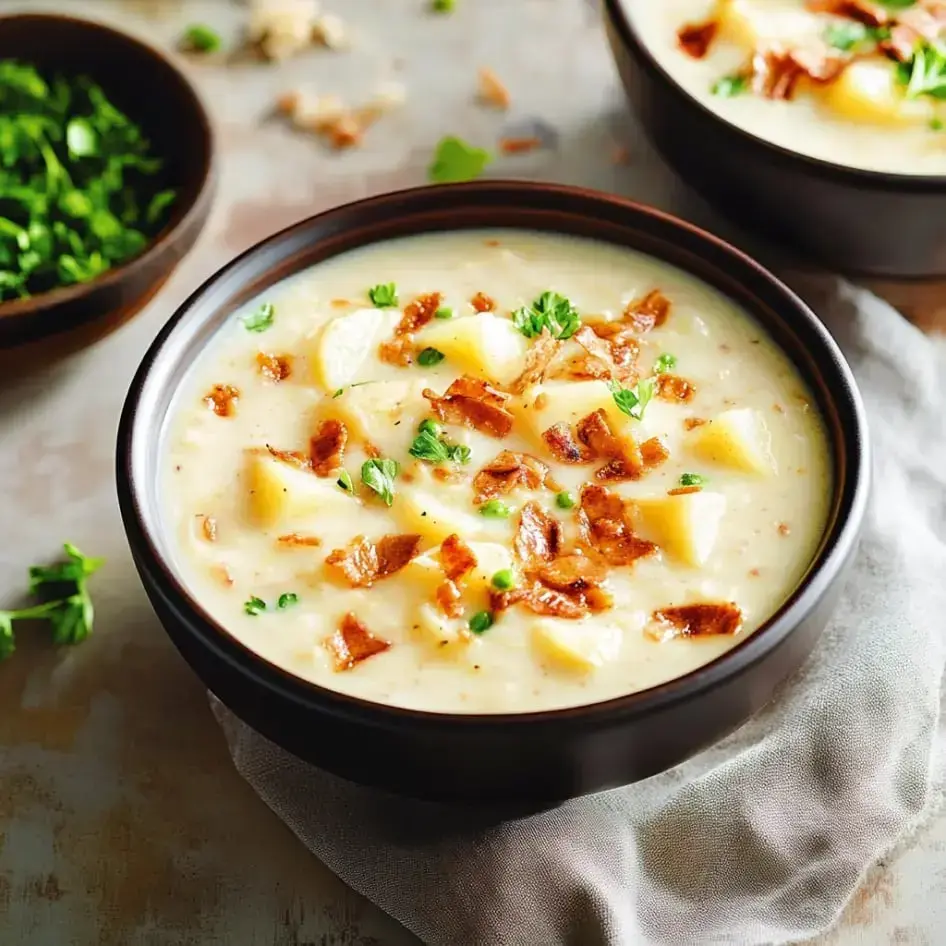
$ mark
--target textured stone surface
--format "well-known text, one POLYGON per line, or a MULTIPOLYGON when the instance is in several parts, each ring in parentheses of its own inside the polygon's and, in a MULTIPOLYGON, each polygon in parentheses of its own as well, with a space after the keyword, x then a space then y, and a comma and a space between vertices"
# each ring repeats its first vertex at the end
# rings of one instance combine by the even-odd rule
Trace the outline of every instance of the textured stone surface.
MULTIPOLYGON (((426 0, 335 0, 334 7, 353 26, 353 52, 314 52, 277 68, 249 62, 185 64, 213 111, 219 134, 221 190, 211 222, 197 249, 141 315, 92 347, 46 369, 38 353, 0 370, 0 602, 15 602, 28 564, 53 558, 64 538, 110 561, 94 582, 98 630, 84 646, 57 652, 38 634, 21 633, 16 657, 0 668, 0 944, 48 946, 358 946, 414 943, 398 926, 344 887, 303 849, 234 773, 201 687, 166 639, 149 608, 126 551, 113 486, 113 451, 118 412, 134 368, 154 334, 182 299, 223 262, 261 237, 308 214, 371 193, 422 183, 432 147, 442 134, 455 131, 482 145, 538 125, 550 148, 497 162, 495 174, 582 183, 635 196, 704 222, 709 214, 664 172, 654 190, 635 192, 632 166, 657 161, 627 117, 592 2, 577 0, 461 0, 454 18, 425 15, 426 0), (331 152, 268 117, 277 94, 306 81, 322 91, 368 98, 380 80, 396 77, 408 86, 408 106, 371 129, 363 149, 345 154, 331 152), (490 64, 508 83, 514 104, 506 116, 474 103, 476 68, 490 64), (631 167, 614 162, 620 148, 627 149, 631 167)), ((946 918, 946 822, 939 821, 898 857, 875 870, 825 945, 940 943, 946 918)), ((205 0, 95 0, 53 3, 0 1, 0 12, 47 9, 99 17, 169 49, 185 22, 211 22, 235 44, 243 12, 239 4, 205 0)))

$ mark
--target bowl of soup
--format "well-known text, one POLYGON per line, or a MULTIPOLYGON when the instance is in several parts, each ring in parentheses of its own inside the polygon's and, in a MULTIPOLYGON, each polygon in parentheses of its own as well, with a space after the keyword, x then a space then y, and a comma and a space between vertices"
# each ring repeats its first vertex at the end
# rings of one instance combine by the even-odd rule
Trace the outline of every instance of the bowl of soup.
POLYGON ((913 278, 946 274, 946 66, 941 43, 946 37, 946 5, 930 0, 885 4, 839 0, 605 0, 608 37, 625 89, 649 136, 681 177, 729 216, 819 262, 849 273, 913 278))
POLYGON ((166 631, 207 686, 249 725, 302 758, 349 779, 417 797, 506 803, 551 801, 641 779, 674 765, 740 725, 807 656, 828 620, 863 519, 869 477, 865 420, 853 377, 828 332, 800 299, 752 260, 705 232, 653 210, 610 196, 550 185, 496 182, 425 188, 372 198, 306 220, 260 243, 209 280, 169 321, 142 362, 124 408, 118 440, 118 487, 124 523, 141 580, 166 631))

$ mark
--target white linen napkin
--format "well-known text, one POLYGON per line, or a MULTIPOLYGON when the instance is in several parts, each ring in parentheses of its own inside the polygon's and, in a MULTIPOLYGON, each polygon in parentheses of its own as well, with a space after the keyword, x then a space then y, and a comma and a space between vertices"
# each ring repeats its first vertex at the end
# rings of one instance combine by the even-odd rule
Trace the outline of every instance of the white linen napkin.
POLYGON ((793 944, 825 930, 836 919, 866 870, 918 825, 941 787, 943 744, 938 732, 946 643, 946 344, 926 338, 877 297, 839 281, 815 280, 799 288, 835 332, 855 368, 869 411, 875 454, 875 485, 865 538, 837 615, 806 668, 739 732, 675 770, 638 784, 574 801, 521 820, 485 826, 473 813, 383 796, 318 771, 268 742, 213 701, 238 770, 306 845, 338 875, 431 945, 642 946, 793 944))

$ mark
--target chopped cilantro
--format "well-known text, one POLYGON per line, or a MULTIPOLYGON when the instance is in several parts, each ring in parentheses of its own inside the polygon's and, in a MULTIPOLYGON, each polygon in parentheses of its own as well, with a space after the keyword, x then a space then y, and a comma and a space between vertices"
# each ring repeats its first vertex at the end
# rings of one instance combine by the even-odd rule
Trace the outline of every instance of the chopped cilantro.
POLYGON ((389 507, 393 504, 394 494, 394 482, 400 470, 399 464, 394 459, 371 459, 362 464, 361 473, 362 482, 379 495, 383 502, 389 507))
POLYGON ((293 605, 297 604, 299 600, 298 594, 290 592, 286 592, 279 596, 277 604, 278 609, 284 610, 293 605))
POLYGON ((417 363, 423 367, 429 367, 437 365, 444 360, 445 356, 441 351, 431 347, 426 347, 417 355, 417 363))
POLYGON ((397 307, 398 303, 398 297, 396 285, 394 282, 385 284, 379 284, 368 290, 368 295, 372 303, 378 308, 390 308, 397 307))
POLYGON ((673 370, 677 364, 677 357, 668 353, 662 353, 656 360, 654 367, 654 374, 659 374, 666 373, 673 370))
POLYGON ((429 419, 422 422, 419 427, 419 432, 409 448, 409 453, 419 459, 436 465, 450 460, 460 463, 468 463, 471 456, 471 449, 465 445, 451 445, 445 442, 442 438, 440 425, 429 419))
POLYGON ((721 97, 734 97, 746 92, 749 88, 749 80, 747 76, 741 73, 735 73, 720 78, 712 85, 711 90, 712 94, 721 97))
POLYGON ((546 291, 534 300, 530 307, 522 307, 513 313, 513 323, 526 338, 538 337, 546 327, 552 336, 559 339, 568 339, 577 331, 581 324, 580 316, 569 299, 553 291, 546 291))
POLYGON ((437 309, 434 314, 435 318, 444 320, 454 318, 454 310, 450 307, 443 306, 437 309))
POLYGON ((479 177, 492 159, 492 155, 486 150, 472 146, 456 136, 447 136, 439 142, 433 160, 428 169, 428 179, 434 183, 452 183, 472 180, 479 177))
POLYGON ((679 481, 681 486, 687 487, 696 486, 701 486, 705 484, 706 479, 702 474, 687 472, 681 475, 679 481))
POLYGON ((354 493, 354 485, 351 477, 347 470, 343 469, 339 477, 336 482, 339 487, 348 494, 353 495, 354 493))
POLYGON ((491 582, 494 587, 501 591, 511 590, 515 585, 515 578, 513 572, 509 569, 505 569, 496 572, 492 577, 491 582))
POLYGON ((260 597, 253 596, 244 603, 244 610, 246 614, 253 616, 259 615, 267 609, 267 605, 260 597))
POLYGON ((469 621, 469 629, 476 634, 482 634, 492 626, 494 622, 493 615, 488 611, 481 611, 471 617, 469 621))
POLYGON ((479 510, 482 515, 487 518, 505 519, 510 516, 512 511, 508 505, 500 500, 493 499, 480 506, 479 510))
POLYGON ((574 507, 576 503, 576 499, 573 493, 567 491, 563 491, 556 494, 555 500, 558 507, 564 510, 570 509, 574 507))
POLYGON ((243 317, 243 324, 248 331, 259 333, 264 331, 271 327, 274 321, 275 309, 271 303, 262 303, 254 312, 250 313, 243 317))
POLYGON ((611 390, 613 399, 618 408, 624 413, 636 420, 641 420, 645 409, 654 396, 655 390, 655 381, 651 378, 646 378, 629 388, 622 388, 618 382, 611 382, 609 386, 611 390))
POLYGON ((182 37, 181 46, 184 50, 204 53, 217 52, 222 45, 220 36, 211 28, 202 24, 193 24, 186 29, 182 37))

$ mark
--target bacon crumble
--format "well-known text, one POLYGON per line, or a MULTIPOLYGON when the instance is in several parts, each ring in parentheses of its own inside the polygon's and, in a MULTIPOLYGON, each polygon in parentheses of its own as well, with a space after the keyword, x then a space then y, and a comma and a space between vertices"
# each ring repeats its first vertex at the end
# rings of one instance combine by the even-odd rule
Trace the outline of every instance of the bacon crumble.
POLYGON ((214 517, 206 515, 201 515, 201 531, 205 540, 209 542, 215 542, 217 539, 217 521, 214 517))
POLYGON ((321 547, 322 541, 319 537, 311 535, 304 535, 297 533, 288 533, 278 537, 277 542, 280 546, 291 547, 321 547))
POLYGON ((851 60, 847 57, 834 54, 824 42, 819 42, 808 47, 784 48, 780 46, 772 46, 757 50, 751 59, 753 92, 775 100, 790 100, 793 96, 798 82, 804 75, 816 83, 826 83, 836 79, 851 60))
POLYGON ((626 307, 623 314, 624 320, 630 323, 639 334, 644 334, 665 323, 671 310, 671 303, 660 291, 655 289, 647 293, 644 297, 631 301, 626 307))
POLYGON ((889 20, 888 14, 882 5, 871 0, 808 0, 806 6, 809 11, 817 13, 825 13, 856 20, 869 27, 878 27, 886 25, 889 20))
POLYGON ((532 501, 525 504, 520 513, 520 518, 514 541, 514 550, 518 559, 526 565, 532 567, 544 562, 550 562, 559 554, 564 542, 564 531, 561 523, 544 511, 537 502, 532 501))
POLYGON ((672 402, 687 403, 692 400, 696 393, 696 388, 692 383, 679 376, 667 373, 663 373, 656 376, 656 395, 664 400, 672 402))
POLYGON ((519 154, 531 152, 542 148, 544 143, 542 139, 536 136, 528 137, 504 137, 499 140, 499 147, 500 151, 506 154, 519 154))
POLYGON ((584 486, 580 496, 579 529, 583 545, 593 552, 599 554, 610 564, 615 566, 630 565, 640 558, 650 556, 658 550, 656 545, 637 536, 634 532, 624 500, 604 487, 595 485, 584 486))
POLYGON ((227 384, 216 384, 203 399, 207 407, 220 417, 229 417, 235 413, 235 406, 240 396, 239 390, 234 386, 227 384))
POLYGON ((639 447, 632 436, 615 434, 612 430, 604 410, 599 409, 581 420, 577 426, 577 439, 588 447, 594 457, 608 459, 607 463, 595 473, 595 478, 603 482, 609 482, 640 478, 646 467, 639 447))
POLYGON ((350 670, 363 660, 387 650, 391 647, 391 643, 372 634, 368 629, 351 611, 342 618, 338 630, 323 642, 334 659, 334 670, 338 672, 350 670))
POLYGON ((645 468, 649 470, 664 463, 670 456, 669 450, 660 438, 655 436, 641 443, 640 448, 641 455, 645 468))
POLYGON ((675 495, 684 495, 703 491, 702 490, 702 486, 696 485, 692 485, 688 486, 680 486, 672 488, 667 491, 668 495, 674 496, 675 495))
POLYGON ((344 452, 348 442, 348 433, 346 425, 337 419, 327 419, 322 422, 316 435, 310 439, 310 446, 309 457, 313 471, 320 477, 329 477, 343 464, 344 452))
POLYGON ((548 329, 544 328, 542 332, 528 349, 526 355, 524 369, 518 377, 508 385, 508 391, 513 394, 522 394, 528 388, 543 381, 550 368, 552 362, 564 343, 552 336, 548 329))
POLYGON ((678 30, 677 37, 680 48, 688 55, 696 59, 703 59, 707 54, 709 49, 719 30, 719 22, 715 18, 700 23, 686 24, 678 30))
POLYGON ((743 616, 740 608, 734 603, 707 603, 664 608, 653 612, 651 635, 663 640, 675 637, 697 637, 721 635, 732 636, 738 634, 742 626, 743 616))
POLYGON ((561 463, 572 464, 581 464, 590 462, 593 458, 590 451, 584 446, 575 442, 571 429, 567 423, 559 422, 546 429, 541 436, 555 459, 561 463))
POLYGON ((294 451, 286 451, 280 450, 266 443, 266 449, 273 458, 302 470, 309 471, 312 469, 310 459, 300 452, 294 451))
POLYGON ((695 429, 708 423, 707 419, 695 417, 689 417, 684 419, 684 428, 688 431, 695 429))
POLYGON ((277 355, 259 352, 256 357, 259 373, 277 383, 290 377, 292 370, 291 356, 286 355, 277 355))
POLYGON ((459 581, 475 568, 477 564, 477 559, 471 548, 458 535, 452 534, 442 541, 440 552, 440 561, 442 569, 447 579, 453 582, 459 581))
POLYGON ((474 310, 478 313, 493 312, 496 307, 495 301, 489 296, 482 292, 478 292, 471 298, 470 302, 474 310))
POLYGON ((503 438, 511 431, 515 416, 505 407, 510 396, 499 391, 483 380, 463 375, 454 381, 441 396, 430 389, 425 389, 422 394, 430 403, 433 411, 439 420, 445 423, 469 427, 497 438, 503 438))
POLYGON ((448 578, 437 587, 435 595, 438 606, 445 616, 452 618, 460 618, 464 612, 461 602, 461 593, 455 581, 448 578))
POLYGON ((333 550, 324 562, 330 574, 354 587, 370 587, 374 582, 390 576, 400 570, 415 556, 422 536, 413 534, 395 534, 382 536, 377 542, 371 541, 362 536, 357 536, 346 548, 333 550))
POLYGON ((442 294, 437 291, 418 296, 404 308, 401 319, 395 329, 393 338, 382 342, 379 349, 379 357, 384 362, 400 366, 408 366, 413 362, 414 333, 432 320, 442 301, 442 294))
POLYGON ((554 489, 557 484, 548 483, 550 471, 547 465, 528 454, 504 450, 477 473, 473 480, 473 502, 478 505, 507 493, 518 487, 530 490, 537 490, 547 485, 554 489))

